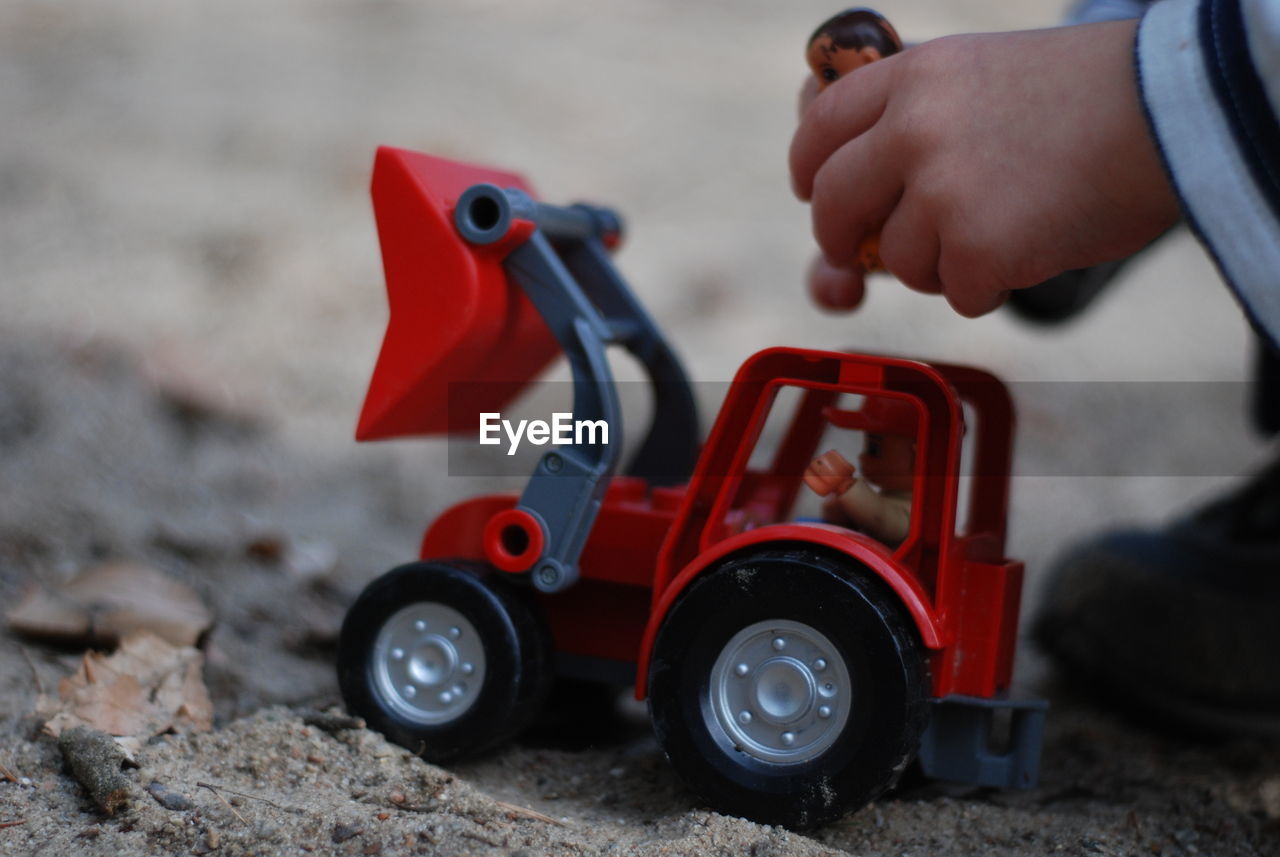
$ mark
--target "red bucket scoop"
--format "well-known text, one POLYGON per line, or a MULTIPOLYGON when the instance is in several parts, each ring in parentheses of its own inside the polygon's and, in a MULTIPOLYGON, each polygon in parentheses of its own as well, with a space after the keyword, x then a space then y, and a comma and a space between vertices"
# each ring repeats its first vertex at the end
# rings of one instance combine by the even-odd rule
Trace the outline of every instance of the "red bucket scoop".
POLYGON ((452 219, 457 200, 468 187, 483 182, 534 193, 521 176, 384 146, 378 150, 371 186, 390 306, 390 320, 356 430, 357 440, 477 431, 480 412, 500 412, 560 353, 558 344, 519 286, 508 281, 502 266, 502 252, 492 247, 473 247, 458 235, 452 219))

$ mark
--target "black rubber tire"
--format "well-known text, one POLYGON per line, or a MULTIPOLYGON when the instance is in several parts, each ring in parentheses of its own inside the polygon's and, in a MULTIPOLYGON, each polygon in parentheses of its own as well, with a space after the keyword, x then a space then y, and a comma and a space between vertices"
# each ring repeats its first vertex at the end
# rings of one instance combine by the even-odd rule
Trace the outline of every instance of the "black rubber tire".
POLYGON ((371 582, 348 611, 339 638, 337 661, 339 687, 348 709, 391 740, 415 752, 430 762, 443 762, 477 754, 512 737, 531 722, 542 707, 551 683, 551 640, 544 620, 530 596, 487 566, 464 561, 413 563, 398 567, 371 582), (484 643, 485 675, 477 700, 453 721, 428 725, 416 722, 396 711, 378 688, 373 663, 377 637, 384 624, 403 607, 418 602, 436 602, 455 609, 474 625, 484 643))
POLYGON ((923 645, 900 603, 883 582, 852 561, 802 549, 765 550, 733 559, 695 582, 670 610, 656 639, 649 674, 648 698, 651 717, 660 744, 684 781, 717 811, 801 830, 825 823, 871 801, 894 783, 916 754, 928 714, 929 680, 923 645), (714 663, 736 633, 755 624, 775 620, 798 622, 820 631, 836 647, 848 670, 855 702, 833 744, 809 760, 785 763, 767 762, 745 752, 714 718, 709 687, 714 663))

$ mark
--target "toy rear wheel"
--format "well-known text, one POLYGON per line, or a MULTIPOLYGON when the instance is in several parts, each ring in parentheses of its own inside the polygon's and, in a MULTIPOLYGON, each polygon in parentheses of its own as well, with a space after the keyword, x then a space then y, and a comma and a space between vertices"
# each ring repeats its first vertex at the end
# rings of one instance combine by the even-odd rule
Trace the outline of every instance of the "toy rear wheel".
POLYGON ((550 640, 540 616, 526 595, 483 565, 463 562, 420 562, 398 567, 369 584, 346 615, 338 644, 338 681, 347 707, 389 738, 435 763, 478 753, 516 734, 539 711, 550 684, 550 640))
POLYGON ((918 635, 893 594, 869 572, 849 561, 801 550, 774 549, 737 558, 700 579, 673 605, 656 639, 650 668, 649 705, 657 737, 678 773, 715 809, 761 822, 803 828, 825 823, 871 800, 891 785, 916 753, 927 715, 928 676, 918 635))

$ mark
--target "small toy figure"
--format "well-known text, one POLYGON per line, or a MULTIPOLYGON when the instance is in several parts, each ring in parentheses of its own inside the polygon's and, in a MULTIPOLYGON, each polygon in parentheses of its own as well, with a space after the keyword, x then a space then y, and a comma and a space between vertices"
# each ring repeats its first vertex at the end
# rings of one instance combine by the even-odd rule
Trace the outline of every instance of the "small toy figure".
POLYGON ((859 457, 862 478, 854 477, 855 467, 836 450, 830 450, 812 461, 804 476, 805 484, 818 495, 828 498, 824 504, 824 518, 833 523, 850 523, 857 529, 891 546, 897 546, 907 537, 910 526, 915 458, 914 412, 909 405, 884 399, 871 399, 861 413, 865 430, 863 451, 859 457))
POLYGON ((831 18, 817 28, 807 43, 806 59, 818 81, 819 91, 854 69, 902 50, 902 42, 893 27, 883 16, 869 9, 858 8, 848 10, 831 18))
MULTIPOLYGON (((806 59, 817 80, 818 92, 849 72, 902 50, 902 42, 891 24, 879 13, 863 8, 854 8, 832 17, 817 28, 807 43, 806 59)), ((867 271, 885 271, 878 250, 878 234, 865 239, 860 248, 858 260, 860 266, 867 271)))

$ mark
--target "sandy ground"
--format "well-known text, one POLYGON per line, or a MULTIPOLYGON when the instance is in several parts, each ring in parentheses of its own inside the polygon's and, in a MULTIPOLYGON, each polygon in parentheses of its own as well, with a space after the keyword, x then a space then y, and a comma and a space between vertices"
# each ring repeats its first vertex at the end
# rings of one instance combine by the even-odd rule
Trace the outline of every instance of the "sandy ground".
MULTIPOLYGON (((205 667, 220 731, 149 744, 130 777, 188 794, 194 809, 167 810, 141 792, 133 812, 108 821, 95 814, 29 716, 37 692, 68 672, 77 654, 0 637, 0 761, 21 776, 1 789, 0 825, 0 853, 281 853, 992 854, 1263 854, 1280 852, 1280 756, 1273 745, 1245 742, 1207 746, 1144 732, 1057 689, 1030 650, 1018 664, 1025 684, 1053 699, 1041 788, 1023 795, 918 784, 811 836, 709 814, 681 787, 634 709, 591 745, 555 729, 492 756, 442 772, 365 732, 326 733, 301 723, 296 708, 333 702, 332 641, 344 608, 367 579, 412 555, 422 525, 452 501, 517 479, 448 476, 444 443, 409 441, 359 448, 349 439, 386 314, 366 185, 373 149, 383 142, 523 170, 549 200, 595 199, 623 210, 630 229, 619 263, 700 381, 725 380, 748 353, 770 344, 817 343, 980 363, 1017 382, 1023 408, 1010 552, 1029 563, 1028 610, 1044 570, 1061 547, 1115 521, 1157 521, 1231 482, 1265 454, 1238 419, 1247 364, 1246 326, 1201 253, 1184 234, 1164 242, 1080 323, 1047 333, 1000 314, 971 323, 886 280, 854 318, 822 318, 803 301, 799 275, 812 251, 805 210, 788 195, 784 166, 803 38, 832 8, 816 3, 473 3, 227 2, 205 7, 148 2, 46 4, 16 0, 0 9, 0 550, 0 601, 10 605, 32 580, 55 583, 104 558, 143 559, 192 584, 218 613, 205 667), (333 558, 329 572, 311 578, 246 554, 263 533, 333 558), (194 414, 172 398, 174 383, 216 403, 194 414), (226 804, 198 782, 245 793, 226 804)), ((909 38, 1053 22, 1054 3, 903 3, 886 10, 909 38)))

